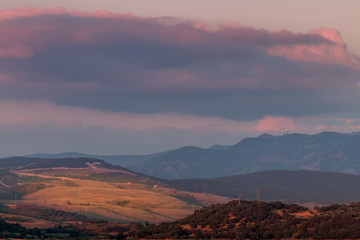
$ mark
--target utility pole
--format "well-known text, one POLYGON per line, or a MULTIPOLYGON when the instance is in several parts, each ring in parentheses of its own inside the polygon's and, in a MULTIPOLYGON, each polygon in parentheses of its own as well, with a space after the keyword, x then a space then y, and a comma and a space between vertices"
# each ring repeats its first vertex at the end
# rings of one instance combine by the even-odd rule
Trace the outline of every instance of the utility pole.
POLYGON ((241 203, 241 198, 239 194, 238 200, 238 204, 240 207, 241 203))
POLYGON ((203 192, 204 193, 206 193, 207 185, 208 184, 202 184, 203 192))
POLYGON ((15 208, 17 208, 17 193, 15 191, 15 197, 14 195, 15 201, 15 208))
POLYGON ((257 186, 257 200, 258 204, 260 200, 260 193, 259 186, 257 186))

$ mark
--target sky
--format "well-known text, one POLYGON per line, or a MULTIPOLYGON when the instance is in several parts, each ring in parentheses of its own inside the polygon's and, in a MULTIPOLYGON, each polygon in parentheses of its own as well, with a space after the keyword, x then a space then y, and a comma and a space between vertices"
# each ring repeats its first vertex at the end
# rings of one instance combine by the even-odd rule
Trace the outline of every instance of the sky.
POLYGON ((42 1, 22 0, 12 1, 2 0, 0 4, 0 157, 38 153, 82 152, 92 154, 142 154, 158 152, 189 145, 208 147, 214 144, 234 144, 246 137, 252 137, 267 133, 277 135, 294 132, 312 134, 324 131, 355 132, 360 131, 360 33, 356 27, 360 17, 357 11, 360 7, 360 1, 333 1, 329 0, 309 1, 262 0, 246 1, 223 1, 201 0, 197 1, 145 0, 133 1, 50 0, 42 1))

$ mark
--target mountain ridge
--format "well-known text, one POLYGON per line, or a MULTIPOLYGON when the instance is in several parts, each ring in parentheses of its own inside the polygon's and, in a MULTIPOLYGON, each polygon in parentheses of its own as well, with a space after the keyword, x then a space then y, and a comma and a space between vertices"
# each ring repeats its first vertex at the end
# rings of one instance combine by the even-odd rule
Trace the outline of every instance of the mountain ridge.
POLYGON ((360 136, 358 133, 347 134, 343 133, 327 132, 312 135, 295 133, 276 136, 268 134, 264 134, 254 138, 246 138, 232 146, 221 150, 200 148, 193 148, 185 147, 173 150, 144 162, 128 166, 129 169, 157 177, 169 179, 190 178, 198 177, 203 178, 209 178, 220 177, 238 174, 257 172, 267 170, 306 170, 338 172, 360 174, 360 136))

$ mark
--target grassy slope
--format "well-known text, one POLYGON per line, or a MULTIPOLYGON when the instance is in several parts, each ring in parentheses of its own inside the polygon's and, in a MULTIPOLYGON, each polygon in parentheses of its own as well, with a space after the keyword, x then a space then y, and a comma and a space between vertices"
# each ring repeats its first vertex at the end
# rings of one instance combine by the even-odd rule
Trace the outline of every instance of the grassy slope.
POLYGON ((48 182, 46 188, 24 196, 24 202, 37 204, 67 211, 75 211, 89 216, 127 222, 130 221, 144 221, 155 222, 157 217, 159 221, 170 221, 190 214, 200 206, 185 202, 175 197, 173 197, 161 190, 155 189, 145 185, 128 183, 112 183, 64 177, 58 177, 62 181, 48 182), (70 180, 73 186, 69 185, 70 180))
POLYGON ((133 221, 142 222, 157 222, 172 221, 183 217, 192 213, 203 204, 228 202, 227 198, 208 194, 192 193, 166 188, 164 184, 142 176, 129 175, 122 171, 106 173, 108 170, 91 168, 90 170, 84 169, 46 169, 22 170, 16 172, 21 176, 20 179, 36 179, 36 182, 32 182, 20 183, 15 189, 19 192, 18 196, 22 196, 22 200, 17 200, 16 204, 26 203, 38 205, 71 212, 76 212, 92 218, 104 219, 112 221, 129 222, 133 221), (66 176, 62 176, 65 171, 66 176))
POLYGON ((211 196, 207 194, 199 194, 189 193, 168 188, 166 183, 142 174, 138 174, 121 167, 109 164, 101 160, 85 158, 71 159, 48 159, 15 157, 10 159, 2 159, 0 166, 4 169, 1 173, 0 199, 10 204, 28 203, 71 212, 77 212, 93 218, 125 222, 136 221, 161 222, 174 220, 190 214, 204 203, 217 203, 229 201, 225 198, 211 196))

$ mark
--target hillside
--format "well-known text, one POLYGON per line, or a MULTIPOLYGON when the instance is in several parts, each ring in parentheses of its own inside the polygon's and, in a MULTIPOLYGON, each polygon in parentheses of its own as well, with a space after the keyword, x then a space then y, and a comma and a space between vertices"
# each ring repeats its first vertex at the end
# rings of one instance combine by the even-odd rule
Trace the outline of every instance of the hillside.
POLYGON ((32 228, 36 227, 41 228, 54 227, 60 224, 64 226, 72 225, 78 223, 84 223, 95 222, 98 220, 88 218, 88 217, 76 213, 68 212, 47 207, 35 205, 25 204, 20 204, 7 206, 0 203, 0 219, 5 220, 10 223, 19 223, 23 226, 27 228, 32 228))
POLYGON ((360 134, 345 134, 329 132, 325 132, 314 135, 298 134, 288 134, 280 136, 273 136, 268 134, 264 134, 256 138, 247 138, 232 146, 222 147, 213 147, 209 149, 205 149, 194 147, 185 147, 167 152, 159 156, 154 157, 147 161, 129 166, 128 168, 137 172, 141 172, 149 175, 168 179, 191 178, 212 178, 240 174, 257 172, 267 170, 307 170, 336 172, 360 174, 360 138, 360 134))
POLYGON ((171 221, 186 216, 205 204, 225 202, 226 198, 204 194, 176 190, 169 187, 166 183, 142 174, 136 173, 119 166, 115 166, 100 160, 89 158, 73 158, 51 159, 16 157, 14 158, 0 159, 0 180, 0 200, 10 206, 22 204, 41 206, 63 211, 78 213, 88 217, 126 223, 134 221, 139 222, 171 221))
POLYGON ((257 195, 257 187, 259 187, 260 193, 260 199, 266 201, 282 201, 288 203, 302 203, 315 202, 319 204, 346 203, 352 202, 360 200, 360 193, 359 189, 360 183, 360 176, 356 175, 336 173, 299 170, 301 171, 267 171, 249 174, 244 174, 212 179, 178 179, 172 181, 173 186, 180 188, 198 192, 203 191, 205 185, 206 192, 209 193, 236 198, 240 195, 244 199, 256 199, 257 195))
POLYGON ((201 239, 292 239, 298 238, 303 239, 356 239, 360 238, 360 203, 355 203, 348 205, 333 205, 310 211, 295 204, 287 205, 280 202, 274 202, 270 203, 251 201, 241 201, 240 205, 237 200, 224 204, 214 205, 197 210, 194 214, 171 223, 163 223, 159 226, 151 225, 146 227, 134 234, 138 238, 163 239, 186 239, 190 238, 201 239))

